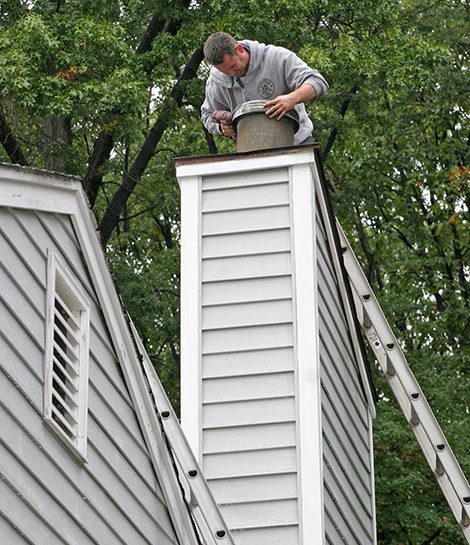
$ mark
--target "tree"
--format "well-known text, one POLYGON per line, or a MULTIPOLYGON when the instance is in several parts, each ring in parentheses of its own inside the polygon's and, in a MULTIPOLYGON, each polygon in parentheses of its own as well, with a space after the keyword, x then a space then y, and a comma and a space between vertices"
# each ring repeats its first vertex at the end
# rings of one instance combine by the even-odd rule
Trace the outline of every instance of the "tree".
MULTIPOLYGON (((322 73, 331 85, 326 98, 308 105, 323 152, 327 179, 336 213, 356 251, 420 383, 466 474, 470 474, 469 424, 470 388, 469 287, 469 186, 470 182, 469 67, 470 5, 464 0, 309 0, 285 1, 167 0, 156 4, 147 0, 111 1, 83 0, 4 0, 0 7, 0 160, 80 175, 97 218, 123 297, 173 401, 177 404, 179 356, 179 194, 171 158, 235 150, 229 140, 208 135, 200 125, 199 114, 208 68, 202 61, 201 48, 204 38, 215 29, 289 47, 322 73)), ((375 381, 379 396, 375 429, 378 529, 379 543, 436 544, 464 543, 458 529, 384 380, 375 368, 375 381)))

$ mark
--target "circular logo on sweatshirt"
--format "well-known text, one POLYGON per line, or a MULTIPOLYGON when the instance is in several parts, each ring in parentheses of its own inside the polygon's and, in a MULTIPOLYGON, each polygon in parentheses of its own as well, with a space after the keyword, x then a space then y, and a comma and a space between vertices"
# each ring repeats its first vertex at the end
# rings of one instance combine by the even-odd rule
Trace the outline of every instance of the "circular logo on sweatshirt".
POLYGON ((265 98, 269 98, 274 92, 275 86, 273 81, 269 79, 265 78, 258 83, 257 90, 260 97, 265 98))

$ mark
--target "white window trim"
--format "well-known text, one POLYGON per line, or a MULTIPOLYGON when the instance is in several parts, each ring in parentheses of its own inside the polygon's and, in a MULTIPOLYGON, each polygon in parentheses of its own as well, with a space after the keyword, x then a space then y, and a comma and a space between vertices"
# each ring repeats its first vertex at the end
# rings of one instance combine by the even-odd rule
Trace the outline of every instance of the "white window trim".
POLYGON ((82 462, 86 461, 87 437, 88 393, 89 339, 90 302, 79 285, 58 255, 52 251, 48 251, 47 287, 46 340, 45 363, 44 404, 44 420, 62 441, 82 462), (53 369, 55 309, 56 294, 58 289, 66 293, 66 298, 73 301, 80 329, 78 340, 78 353, 75 358, 78 368, 76 402, 77 402, 76 431, 72 434, 67 434, 52 415, 54 391, 53 386, 53 369))

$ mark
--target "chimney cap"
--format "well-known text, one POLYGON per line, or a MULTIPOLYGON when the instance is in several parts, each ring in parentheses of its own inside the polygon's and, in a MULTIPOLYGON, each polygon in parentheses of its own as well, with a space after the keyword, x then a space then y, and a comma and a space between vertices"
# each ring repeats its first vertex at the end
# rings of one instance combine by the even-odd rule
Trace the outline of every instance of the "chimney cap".
MULTIPOLYGON (((269 108, 265 108, 264 105, 266 101, 264 100, 252 100, 244 103, 240 105, 233 111, 232 118, 232 123, 236 131, 237 129, 237 125, 241 118, 247 115, 252 114, 265 113, 269 108)), ((294 134, 298 131, 299 127, 299 117, 297 112, 294 108, 284 115, 284 117, 289 119, 293 126, 294 130, 294 134)))

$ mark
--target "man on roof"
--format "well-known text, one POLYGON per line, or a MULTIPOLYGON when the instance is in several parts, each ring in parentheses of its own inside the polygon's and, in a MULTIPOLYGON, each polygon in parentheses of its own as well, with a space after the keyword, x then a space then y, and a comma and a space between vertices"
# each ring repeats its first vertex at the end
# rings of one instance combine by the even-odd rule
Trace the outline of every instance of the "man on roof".
POLYGON ((204 46, 205 59, 213 66, 206 84, 206 92, 201 115, 202 122, 210 133, 234 138, 236 135, 232 125, 220 123, 212 119, 212 112, 219 110, 234 111, 237 106, 252 100, 265 100, 266 114, 271 118, 281 119, 290 109, 295 109, 299 116, 299 129, 295 135, 294 144, 299 145, 313 143, 312 133, 313 125, 307 114, 304 103, 322 97, 328 88, 328 83, 318 71, 311 68, 294 53, 282 47, 264 44, 250 40, 237 41, 226 32, 217 32, 207 39, 204 46))

